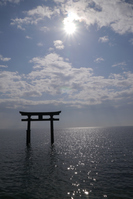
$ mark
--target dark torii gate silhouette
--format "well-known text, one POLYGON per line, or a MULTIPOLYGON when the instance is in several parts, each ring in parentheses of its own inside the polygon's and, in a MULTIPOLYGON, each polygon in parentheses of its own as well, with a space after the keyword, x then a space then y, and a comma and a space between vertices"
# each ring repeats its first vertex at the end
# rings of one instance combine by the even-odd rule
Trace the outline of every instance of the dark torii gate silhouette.
POLYGON ((59 118, 55 118, 52 116, 57 115, 58 115, 62 112, 61 111, 53 112, 24 112, 20 111, 20 114, 23 116, 27 116, 27 118, 25 119, 21 119, 21 121, 27 121, 26 140, 26 144, 29 145, 30 143, 31 126, 31 121, 50 121, 51 131, 51 146, 54 142, 54 130, 53 121, 59 121, 59 118), (43 118, 43 116, 51 116, 48 118, 43 118), (38 118, 32 118, 32 116, 38 116, 38 118))

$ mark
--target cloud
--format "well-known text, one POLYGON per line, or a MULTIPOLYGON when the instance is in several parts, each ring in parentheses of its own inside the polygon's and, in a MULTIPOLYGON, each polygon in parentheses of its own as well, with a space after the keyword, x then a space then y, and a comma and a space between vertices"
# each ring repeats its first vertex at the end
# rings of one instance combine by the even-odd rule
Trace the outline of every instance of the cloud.
POLYGON ((21 81, 20 83, 21 78, 18 74, 17 72, 1 71, 0 76, 0 92, 4 94, 1 95, 5 96, 10 97, 14 95, 15 96, 13 97, 18 96, 21 94, 21 85, 22 87, 21 81))
POLYGON ((1 54, 0 56, 0 60, 6 62, 4 61, 8 61, 12 59, 10 58, 5 57, 5 59, 1 54))
POLYGON ((65 0, 54 0, 55 3, 65 3, 65 0))
POLYGON ((1 71, 0 76, 0 90, 2 98, 0 100, 1 104, 5 103, 7 107, 15 107, 31 105, 35 106, 38 105, 50 105, 52 104, 62 106, 77 107, 79 108, 99 104, 112 104, 112 106, 121 105, 125 103, 125 99, 128 103, 132 103, 133 91, 133 73, 129 72, 124 72, 120 74, 112 74, 108 77, 99 76, 95 76, 92 68, 87 67, 83 67, 77 68, 72 66, 72 64, 67 61, 62 57, 55 53, 50 53, 45 56, 41 57, 34 57, 29 61, 32 65, 33 69, 30 73, 21 75, 17 72, 1 71))
MULTIPOLYGON (((45 19, 43 18, 49 18, 50 20, 51 16, 59 14, 59 9, 55 7, 54 9, 51 8, 43 5, 42 6, 38 6, 34 9, 32 9, 28 11, 24 11, 23 14, 27 15, 23 18, 19 18, 11 19, 12 22, 9 24, 13 25, 17 25, 17 28, 24 30, 26 29, 22 26, 25 25, 34 24, 34 25, 38 23, 40 21, 45 19)), ((45 31, 47 30, 48 32, 48 28, 43 26, 41 30, 45 31)))
POLYGON ((54 48, 50 47, 49 50, 50 51, 54 51, 54 48))
POLYGON ((79 68, 75 68, 69 63, 64 61, 64 59, 55 53, 52 53, 44 57, 35 57, 29 62, 33 63, 36 70, 29 73, 28 77, 40 92, 45 92, 51 95, 61 98, 63 97, 62 94, 66 94, 66 98, 64 100, 66 104, 73 101, 72 106, 80 106, 87 105, 100 104, 106 101, 106 102, 111 101, 115 103, 121 101, 126 98, 132 99, 133 89, 133 80, 130 79, 133 77, 133 73, 123 73, 123 75, 117 75, 113 74, 108 77, 110 78, 105 78, 102 76, 94 76, 92 68, 85 68, 83 67, 79 68), (127 91, 127 86, 130 91, 127 91), (40 67, 38 69, 36 65, 40 67))
POLYGON ((82 21, 88 26, 92 25, 97 24, 98 28, 106 27, 110 27, 111 29, 117 33, 121 34, 125 34, 127 32, 133 32, 133 22, 132 24, 133 18, 133 13, 132 4, 128 3, 124 1, 118 0, 112 0, 114 1, 106 0, 107 1, 101 0, 89 0, 85 1, 79 0, 81 1, 71 1, 71 4, 70 1, 68 1, 64 4, 64 8, 62 5, 62 11, 65 15, 66 11, 68 14, 71 10, 75 12, 79 18, 79 21, 82 21))
POLYGON ((43 46, 43 43, 39 42, 38 44, 37 42, 37 46, 41 46, 39 47, 43 46))
POLYGON ((50 30, 48 27, 44 26, 40 28, 41 31, 46 32, 50 30))
POLYGON ((133 39, 132 37, 129 41, 131 44, 132 46, 133 44, 133 39))
POLYGON ((19 0, 6 0, 7 2, 14 3, 19 3, 21 1, 19 0))
MULTIPOLYGON (((46 19, 44 18, 49 18, 57 16, 59 17, 63 14, 65 20, 66 14, 73 13, 73 20, 76 20, 80 22, 83 22, 84 24, 87 28, 91 25, 97 24, 98 28, 106 27, 110 27, 111 29, 117 33, 122 34, 126 34, 124 33, 129 32, 133 33, 133 13, 132 4, 119 0, 112 0, 114 1, 106 0, 107 1, 101 0, 90 0, 70 1, 56 0, 53 2, 57 3, 57 6, 53 7, 49 7, 44 5, 40 6, 38 6, 35 8, 28 11, 22 12, 26 15, 25 16, 24 18, 20 18, 12 19, 11 25, 17 25, 17 28, 24 30, 26 28, 22 27, 25 26, 29 24, 36 24, 40 21, 46 19)), ((48 31, 47 27, 44 27, 44 31, 48 31)))
POLYGON ((31 39, 33 38, 27 35, 25 38, 30 39, 31 39))
POLYGON ((111 66, 114 67, 121 67, 123 70, 127 64, 124 62, 121 62, 117 63, 111 66))
POLYGON ((105 60, 101 57, 100 57, 96 59, 95 58, 94 62, 99 63, 105 60))
POLYGON ((11 19, 12 22, 9 24, 13 25, 17 25, 17 28, 23 30, 24 30, 26 29, 21 26, 24 24, 26 25, 35 23, 37 22, 33 21, 33 19, 29 17, 25 17, 25 18, 22 19, 22 18, 11 19))
POLYGON ((1 70, 0 77, 0 90, 2 98, 4 98, 8 100, 8 98, 13 99, 11 100, 15 99, 19 101, 20 99, 30 97, 38 97, 42 95, 39 91, 35 90, 35 87, 25 79, 25 75, 19 75, 18 72, 2 71, 1 70))
POLYGON ((7 68, 9 66, 5 65, 0 65, 1 68, 7 68))
POLYGON ((104 43, 109 41, 109 40, 108 36, 102 36, 104 37, 100 37, 98 41, 104 43))
MULTIPOLYGON (((46 56, 41 58, 42 57, 36 57, 31 60, 30 59, 30 63, 34 63, 34 68, 38 70, 36 70, 29 73, 28 78, 32 80, 37 86, 41 92, 46 92, 52 95, 60 95, 65 91, 61 89, 65 87, 69 88, 69 93, 74 93, 71 91, 76 91, 79 86, 80 88, 80 82, 76 82, 78 78, 82 80, 84 72, 84 68, 77 69, 72 67, 70 63, 64 61, 64 59, 57 54, 55 53, 51 53, 46 56), (74 82, 73 80, 74 77, 74 82)), ((92 74, 92 69, 88 68, 86 70, 86 74, 89 79, 91 72, 92 74)))
POLYGON ((44 18, 44 17, 51 18, 52 15, 58 13, 59 12, 57 8, 53 9, 52 9, 49 7, 42 5, 44 6, 38 6, 34 9, 30 10, 26 12, 25 13, 29 16, 35 16, 39 17, 44 18))
POLYGON ((55 48, 60 50, 64 49, 64 46, 62 41, 61 40, 57 40, 53 42, 55 43, 54 44, 55 48))
POLYGON ((68 103, 64 101, 64 102, 61 100, 42 100, 36 101, 38 100, 33 101, 35 100, 26 99, 22 98, 23 99, 9 98, 11 99, 2 98, 4 99, 0 99, 0 104, 1 104, 7 108, 11 109, 15 108, 14 109, 18 108, 22 107, 20 108, 25 108, 25 107, 29 108, 30 106, 34 106, 34 107, 39 105, 43 106, 41 105, 48 107, 49 105, 50 109, 52 107, 56 108, 54 107, 58 106, 62 106, 60 105, 66 106, 64 105, 68 106, 72 104, 74 105, 74 103, 72 102, 68 102, 68 103))
POLYGON ((20 0, 1 0, 0 5, 6 5, 7 3, 8 2, 17 4, 20 3, 20 0))
POLYGON ((43 95, 38 91, 32 90, 30 91, 25 91, 23 94, 24 97, 38 97, 43 95))

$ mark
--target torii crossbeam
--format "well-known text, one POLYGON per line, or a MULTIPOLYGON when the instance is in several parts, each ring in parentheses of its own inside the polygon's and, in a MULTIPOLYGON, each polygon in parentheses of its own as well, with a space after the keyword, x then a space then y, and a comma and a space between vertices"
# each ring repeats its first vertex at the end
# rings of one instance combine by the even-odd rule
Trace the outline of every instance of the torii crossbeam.
POLYGON ((31 135, 30 122, 33 121, 50 121, 51 131, 51 146, 54 142, 54 132, 53 121, 59 121, 59 119, 57 118, 53 118, 54 115, 58 115, 62 112, 61 111, 53 112, 24 112, 20 111, 20 114, 23 116, 27 116, 27 118, 25 119, 21 119, 21 121, 27 121, 27 129, 26 134, 27 132, 26 140, 26 144, 29 145, 30 143, 30 133, 31 135), (43 116, 51 116, 48 118, 43 118, 43 116), (32 118, 32 116, 38 116, 38 118, 32 118))

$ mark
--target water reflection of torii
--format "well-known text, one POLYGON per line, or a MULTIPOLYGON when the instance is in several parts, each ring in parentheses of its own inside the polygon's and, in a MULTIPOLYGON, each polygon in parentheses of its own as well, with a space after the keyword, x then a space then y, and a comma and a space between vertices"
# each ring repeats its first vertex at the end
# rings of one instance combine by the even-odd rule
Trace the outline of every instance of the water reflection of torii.
POLYGON ((30 126, 30 122, 33 121, 50 121, 51 131, 51 146, 54 142, 54 132, 53 121, 59 121, 59 119, 57 118, 53 118, 54 115, 58 115, 62 112, 61 111, 53 112, 21 112, 20 110, 20 114, 23 116, 27 116, 27 118, 25 119, 21 119, 21 121, 27 121, 27 129, 26 134, 27 132, 26 140, 26 144, 29 145, 30 143, 30 131, 31 133, 30 126), (38 118, 31 118, 31 116, 38 116, 38 118), (43 116, 50 116, 50 118, 43 118, 43 116))

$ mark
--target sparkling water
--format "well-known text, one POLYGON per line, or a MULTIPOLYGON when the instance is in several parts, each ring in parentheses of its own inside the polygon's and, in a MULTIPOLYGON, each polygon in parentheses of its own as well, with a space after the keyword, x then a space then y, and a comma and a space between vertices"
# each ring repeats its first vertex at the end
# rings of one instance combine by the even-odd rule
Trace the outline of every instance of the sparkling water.
POLYGON ((42 130, 38 130, 32 129, 31 134, 31 147, 26 147, 26 140, 25 129, 21 130, 1 130, 0 133, 0 199, 63 199, 67 198, 72 199, 80 198, 91 199, 100 199, 104 198, 119 199, 133 199, 133 127, 113 127, 109 128, 78 128, 54 129, 55 133, 55 141, 54 146, 51 147, 50 142, 50 129, 42 130))

